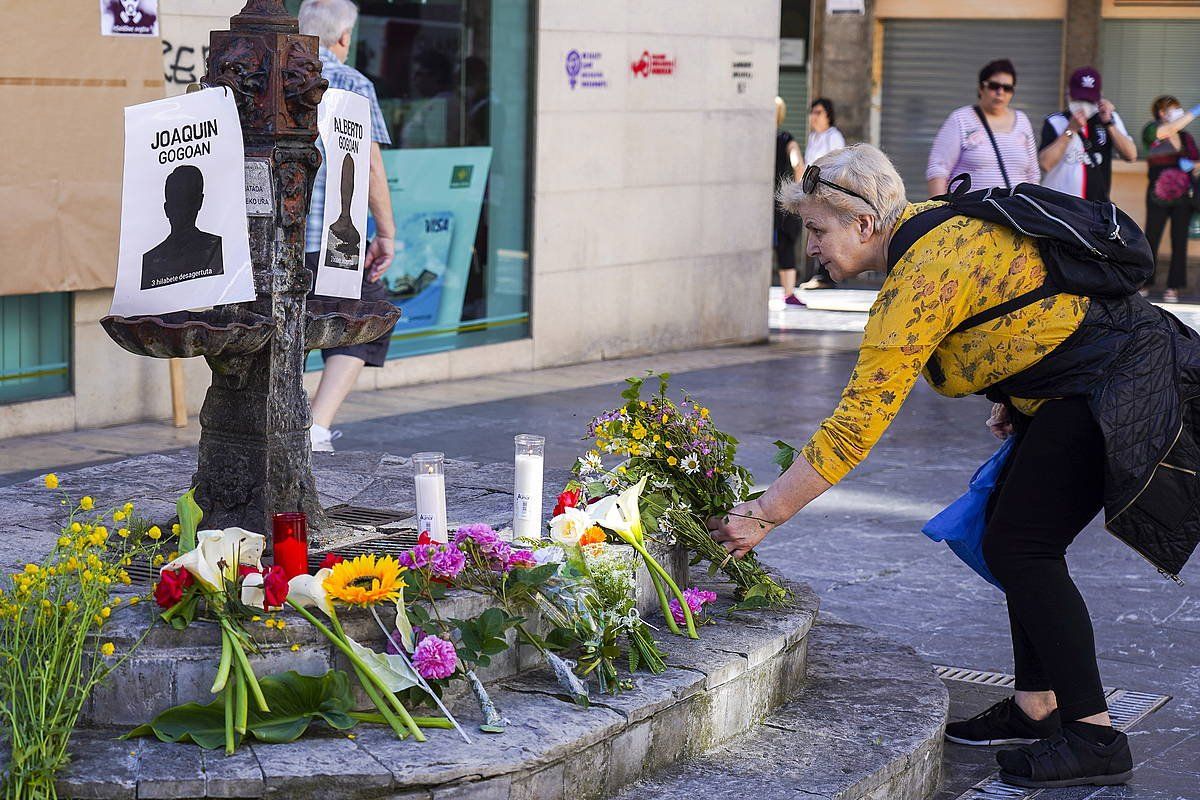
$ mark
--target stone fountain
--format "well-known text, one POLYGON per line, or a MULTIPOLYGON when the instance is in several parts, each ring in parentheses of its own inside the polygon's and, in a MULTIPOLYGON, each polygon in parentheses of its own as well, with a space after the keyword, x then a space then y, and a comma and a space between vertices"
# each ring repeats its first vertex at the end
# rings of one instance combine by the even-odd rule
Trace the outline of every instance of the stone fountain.
POLYGON ((224 87, 234 95, 242 127, 246 159, 266 162, 272 189, 273 215, 248 217, 256 300, 249 302, 155 316, 105 317, 100 322, 113 341, 134 354, 162 358, 204 356, 213 375, 199 418, 202 429, 195 480, 197 502, 205 511, 205 527, 240 526, 255 531, 270 531, 273 512, 305 511, 311 527, 320 528, 323 518, 312 474, 309 435, 311 416, 302 381, 306 351, 371 341, 390 329, 400 315, 392 303, 306 298, 313 278, 304 265, 305 223, 312 185, 321 157, 316 145, 318 105, 328 85, 321 75, 317 37, 299 35, 297 20, 288 14, 281 0, 250 0, 230 22, 230 31, 212 31, 203 87, 224 87))

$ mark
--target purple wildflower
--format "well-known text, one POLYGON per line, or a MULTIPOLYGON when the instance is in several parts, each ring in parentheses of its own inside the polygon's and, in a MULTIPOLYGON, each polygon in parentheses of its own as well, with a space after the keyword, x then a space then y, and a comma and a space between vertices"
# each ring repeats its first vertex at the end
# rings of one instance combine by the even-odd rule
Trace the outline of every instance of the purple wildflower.
POLYGON ((499 537, 495 530, 485 524, 473 524, 458 528, 454 541, 457 546, 461 547, 470 542, 479 554, 487 563, 488 568, 496 571, 507 572, 509 568, 508 563, 511 552, 511 546, 499 537))
MULTIPOLYGON (((716 600, 717 596, 713 591, 690 588, 684 591, 684 597, 693 616, 697 616, 702 612, 703 606, 716 600)), ((677 599, 673 599, 668 603, 673 617, 678 624, 685 624, 686 620, 683 610, 677 599)))
POLYGON ((415 667, 423 678, 436 680, 449 677, 456 670, 458 663, 458 659, 454 644, 440 637, 431 635, 425 637, 417 644, 412 660, 415 667))
POLYGON ((398 558, 399 563, 403 566, 409 569, 421 569, 427 566, 430 562, 431 558, 438 550, 439 546, 436 544, 418 544, 412 548, 409 552, 401 554, 398 558))
POLYGON ((431 571, 434 577, 449 580, 456 579, 465 566, 465 556, 457 546, 452 544, 447 544, 434 553, 430 560, 431 571))

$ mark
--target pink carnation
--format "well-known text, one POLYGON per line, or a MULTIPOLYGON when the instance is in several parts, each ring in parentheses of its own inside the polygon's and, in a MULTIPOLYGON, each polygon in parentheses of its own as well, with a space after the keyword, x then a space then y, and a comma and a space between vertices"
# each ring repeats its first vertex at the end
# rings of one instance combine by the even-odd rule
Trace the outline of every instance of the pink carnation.
POLYGON ((507 561, 507 566, 508 570, 516 568, 532 568, 537 566, 537 560, 533 552, 528 550, 516 550, 511 553, 507 561))
MULTIPOLYGON (((713 591, 690 588, 684 591, 684 597, 694 618, 701 613, 704 605, 715 601, 718 597, 713 591)), ((686 618, 678 599, 671 599, 669 606, 674 620, 679 624, 686 624, 686 618)))
POLYGON ((453 674, 458 664, 458 659, 454 644, 438 636, 429 635, 425 637, 417 644, 412 660, 414 665, 422 677, 433 680, 446 678, 453 674))
POLYGON ((465 566, 465 556, 458 547, 449 543, 437 551, 429 560, 433 577, 448 580, 456 579, 465 566))
POLYGON ((1181 169, 1167 168, 1160 173, 1153 186, 1153 193, 1161 202, 1173 202, 1186 196, 1191 188, 1190 176, 1181 169))

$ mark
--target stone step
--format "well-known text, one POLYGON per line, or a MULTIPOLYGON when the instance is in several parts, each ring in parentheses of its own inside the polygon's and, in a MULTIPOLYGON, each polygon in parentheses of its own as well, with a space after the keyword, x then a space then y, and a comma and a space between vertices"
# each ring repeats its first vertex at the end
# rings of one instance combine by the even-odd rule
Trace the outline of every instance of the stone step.
POLYGON ((752 796, 757 800, 924 800, 936 791, 940 777, 944 728, 949 704, 947 691, 933 669, 911 650, 857 626, 822 618, 809 635, 809 677, 800 696, 769 715, 758 727, 695 760, 674 765, 617 793, 614 800, 724 800, 752 796))
MULTIPOLYGON (((300 741, 280 746, 246 742, 232 758, 188 744, 171 745, 152 739, 117 741, 117 730, 83 729, 72 741, 72 762, 58 780, 61 798, 137 798, 278 797, 290 799, 383 798, 390 800, 550 800, 603 797, 650 773, 706 751, 746 731, 797 694, 804 682, 809 632, 817 611, 818 599, 807 587, 795 586, 797 605, 784 611, 743 612, 705 627, 698 642, 664 634, 660 638, 670 668, 659 677, 640 672, 632 676, 633 688, 616 697, 593 695, 594 705, 585 711, 561 700, 548 673, 535 669, 493 684, 492 696, 511 723, 502 735, 476 733, 482 718, 474 703, 459 702, 454 709, 474 740, 469 746, 450 731, 432 730, 425 745, 399 740, 379 726, 359 726, 350 736, 315 727, 300 741)), ((720 615, 733 603, 726 590, 714 586, 721 595, 715 612, 720 615)), ((696 583, 704 586, 703 571, 696 571, 696 583)))

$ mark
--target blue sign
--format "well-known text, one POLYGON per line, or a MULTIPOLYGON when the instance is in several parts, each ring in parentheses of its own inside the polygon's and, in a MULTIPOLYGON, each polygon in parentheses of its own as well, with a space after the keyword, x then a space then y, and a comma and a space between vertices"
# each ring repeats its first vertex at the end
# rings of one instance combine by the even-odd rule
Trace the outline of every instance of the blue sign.
POLYGON ((565 56, 564 65, 571 90, 578 88, 587 89, 603 89, 609 85, 599 62, 603 55, 598 51, 583 51, 571 49, 565 56))

